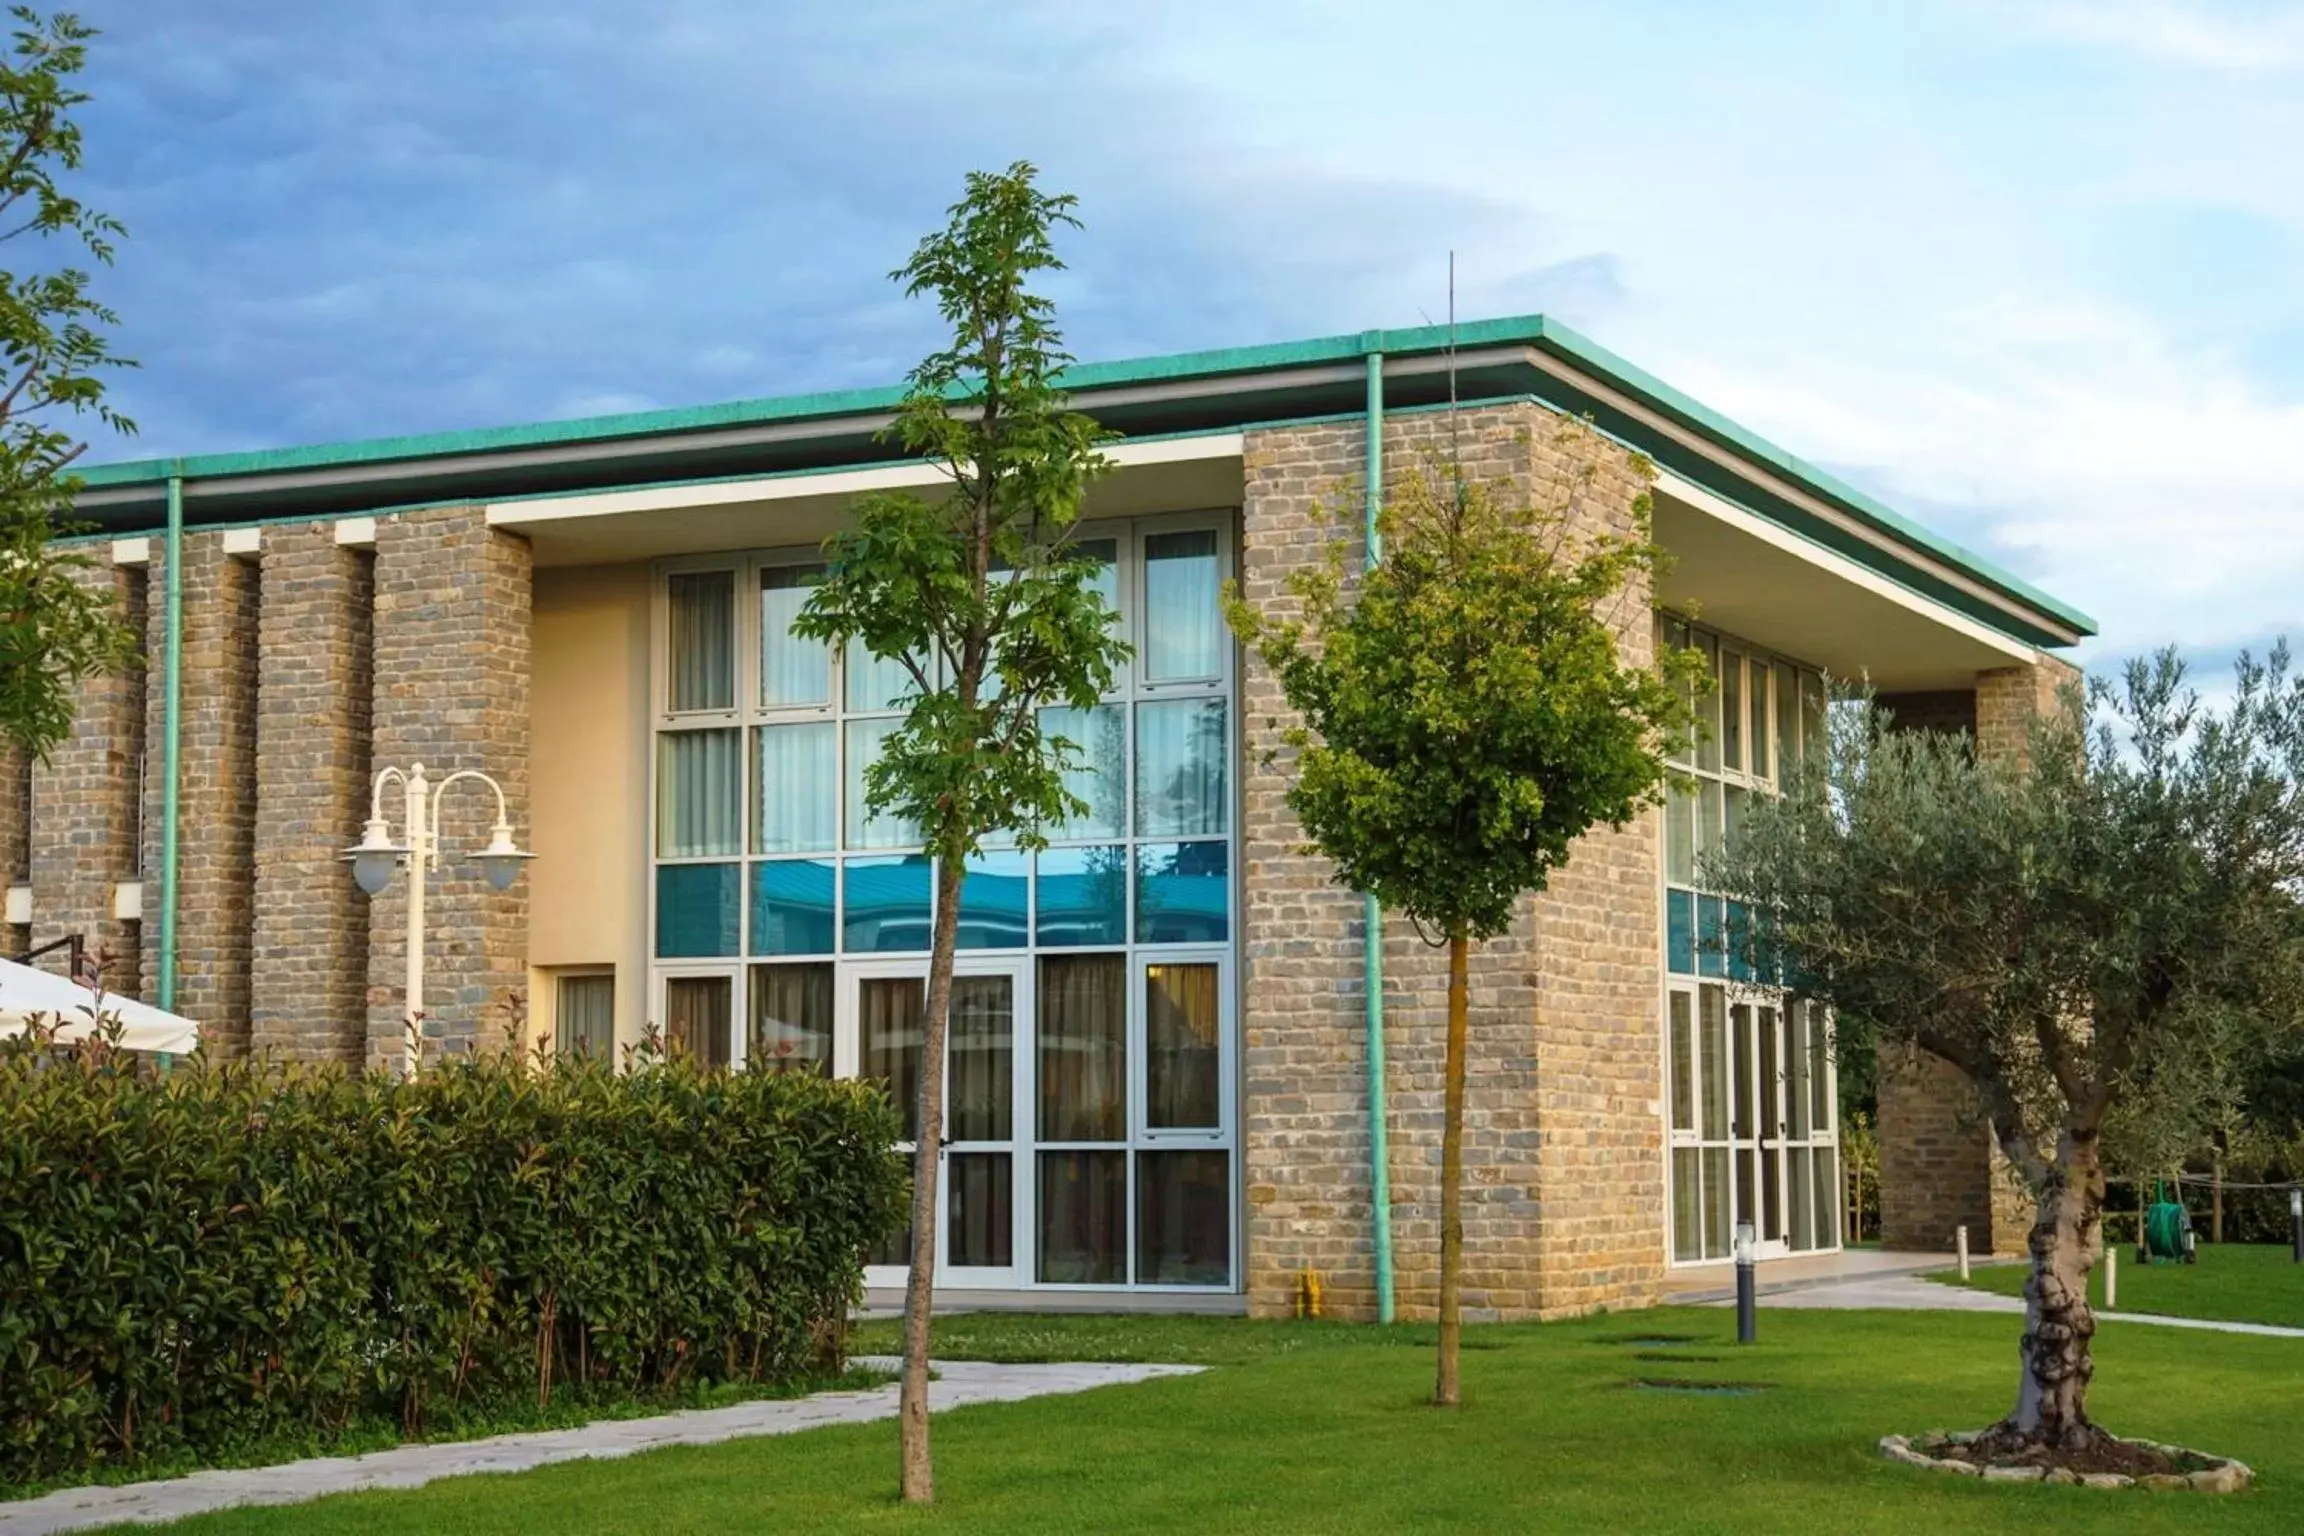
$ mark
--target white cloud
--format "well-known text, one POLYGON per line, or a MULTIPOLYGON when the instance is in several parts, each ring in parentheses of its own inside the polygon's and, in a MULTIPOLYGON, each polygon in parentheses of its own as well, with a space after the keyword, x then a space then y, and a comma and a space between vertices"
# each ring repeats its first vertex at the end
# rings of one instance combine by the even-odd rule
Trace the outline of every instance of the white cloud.
POLYGON ((2167 63, 2216 70, 2277 70, 2304 65, 2304 13, 2285 1, 2272 9, 2186 3, 2182 0, 2070 0, 2046 7, 2034 20, 2049 35, 2133 51, 2167 63))

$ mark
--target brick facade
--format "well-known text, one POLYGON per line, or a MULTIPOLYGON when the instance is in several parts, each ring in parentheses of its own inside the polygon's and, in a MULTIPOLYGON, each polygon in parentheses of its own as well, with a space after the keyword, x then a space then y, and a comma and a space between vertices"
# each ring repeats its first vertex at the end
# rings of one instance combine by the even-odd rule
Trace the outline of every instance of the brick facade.
MULTIPOLYGON (((221 533, 194 533, 184 537, 180 651, 177 954, 176 1010, 203 1023, 209 1050, 238 1055, 249 1048, 255 871, 260 570, 254 561, 225 554, 221 533)), ((142 862, 150 920, 143 924, 145 972, 158 985, 164 794, 165 687, 160 686, 166 649, 165 550, 154 540, 148 580, 146 726, 152 770, 145 775, 142 862)))
MULTIPOLYGON (((1657 830, 1652 817, 1620 833, 1596 833, 1508 934, 1474 951, 1465 1158, 1465 1309, 1473 1317, 1557 1315, 1653 1300, 1664 1268, 1663 1163, 1657 1114, 1660 964, 1657 830)), ((1366 1318, 1374 1307, 1365 1075, 1362 899, 1334 884, 1285 806, 1289 754, 1264 762, 1282 706, 1276 681, 1251 657, 1241 681, 1247 746, 1243 803, 1245 1030, 1242 1088, 1249 1300, 1262 1316, 1287 1311, 1300 1271, 1320 1273, 1331 1311, 1366 1318)), ((1446 959, 1396 919, 1384 934, 1396 1295, 1402 1317, 1429 1316, 1436 1307, 1446 959)), ((1532 405, 1397 417, 1386 423, 1387 484, 1418 470, 1420 454, 1456 442, 1466 471, 1552 508, 1575 500, 1580 528, 1624 529, 1643 486, 1622 451, 1532 405)), ((1246 598, 1271 612, 1286 609, 1288 575, 1319 558, 1335 528, 1316 513, 1352 507, 1364 462, 1362 425, 1351 422, 1249 434, 1241 566, 1246 598)), ((1647 593, 1626 593, 1624 646, 1633 660, 1647 661, 1651 639, 1647 593)))
MULTIPOLYGON (((526 542, 488 528, 477 507, 454 507, 380 519, 375 560, 373 763, 404 768, 420 762, 435 785, 461 768, 485 771, 500 781, 522 840, 527 836, 531 568, 526 542)), ((486 841, 497 810, 484 784, 465 783, 450 790, 442 803, 440 841, 427 895, 428 944, 424 1028, 428 1052, 500 1046, 509 1039, 510 1011, 527 986, 527 883, 499 893, 490 889, 469 855, 486 841)), ((403 877, 367 904, 366 1053, 370 1065, 398 1065, 404 1055, 407 888, 403 877)), ((399 823, 397 801, 387 811, 399 823)))
POLYGON ((255 879, 250 1039, 255 1048, 307 1059, 354 1063, 362 1060, 366 1030, 366 912, 339 856, 366 817, 373 591, 372 561, 365 551, 338 544, 332 524, 311 522, 265 530, 261 567, 257 691, 255 879))
MULTIPOLYGON (((84 935, 89 953, 104 957, 104 985, 123 996, 137 997, 141 986, 140 925, 114 916, 118 885, 138 879, 138 785, 145 740, 144 680, 134 669, 92 677, 81 684, 72 732, 47 763, 31 767, 32 797, 27 863, 33 892, 32 944, 38 946, 77 933, 84 935)), ((145 616, 146 576, 141 567, 111 564, 96 554, 70 578, 111 596, 131 628, 141 634, 145 616)), ((61 970, 61 961, 48 961, 47 968, 61 970)))

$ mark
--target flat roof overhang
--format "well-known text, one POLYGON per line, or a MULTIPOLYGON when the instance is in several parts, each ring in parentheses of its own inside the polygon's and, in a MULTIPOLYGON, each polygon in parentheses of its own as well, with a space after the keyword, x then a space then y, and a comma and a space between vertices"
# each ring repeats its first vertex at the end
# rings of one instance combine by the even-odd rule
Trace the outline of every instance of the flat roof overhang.
MULTIPOLYGON (((854 497, 876 491, 905 490, 932 496, 949 483, 941 470, 925 463, 654 487, 636 490, 537 496, 487 503, 485 521, 528 538, 538 568, 600 564, 733 550, 814 546, 851 519, 854 497)), ((1243 498, 1242 434, 1217 433, 1116 444, 1106 452, 1115 468, 1091 487, 1082 520, 1237 507, 1243 498)))
POLYGON ((2032 662, 2035 649, 1927 595, 1898 584, 1827 546, 1791 534, 1776 523, 1669 472, 1655 487, 1655 537, 1672 558, 1657 587, 1658 605, 1794 660, 1818 666, 1839 680, 1868 682, 1883 692, 1970 689, 1978 671, 2032 662))
MULTIPOLYGON (((1076 405, 1133 443, 1356 416, 1365 408, 1366 357, 1381 353, 1387 408, 1395 413, 1526 399, 1581 418, 1652 459, 1667 473, 1734 502, 1764 520, 2028 645, 2066 646, 2095 631, 2090 618, 1728 420, 1545 316, 1519 317, 1074 367, 1064 377, 1076 405)), ((164 519, 168 480, 181 478, 186 522, 195 528, 366 515, 418 506, 694 488, 717 482, 862 470, 919 470, 895 457, 883 433, 903 391, 888 387, 498 429, 104 466, 87 470, 78 511, 109 535, 155 531, 164 519)))

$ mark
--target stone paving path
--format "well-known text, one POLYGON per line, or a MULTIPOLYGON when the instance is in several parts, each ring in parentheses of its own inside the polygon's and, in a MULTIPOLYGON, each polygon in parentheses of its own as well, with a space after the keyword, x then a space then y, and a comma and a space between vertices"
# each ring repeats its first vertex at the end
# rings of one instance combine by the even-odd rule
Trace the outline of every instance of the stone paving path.
MULTIPOLYGON (((1927 1310, 1965 1310, 2022 1314, 2025 1304, 2017 1298, 1929 1281, 1908 1275, 1863 1278, 1761 1296, 1761 1308, 1873 1308, 1927 1310)), ((2098 1309, 2098 1322, 2126 1322, 2269 1337, 2304 1339, 2304 1328, 2098 1309)))
MULTIPOLYGON (((593 1424, 577 1428, 514 1434, 455 1443, 404 1446, 362 1456, 322 1458, 266 1468, 198 1472, 182 1478, 109 1487, 82 1487, 0 1505, 0 1536, 37 1536, 126 1522, 155 1524, 234 1506, 292 1504, 339 1492, 418 1487, 441 1478, 477 1473, 522 1471, 567 1460, 622 1457, 667 1446, 710 1444, 742 1437, 792 1433, 825 1425, 892 1419, 897 1412, 898 1388, 889 1386, 593 1424)), ((929 1399, 936 1412, 977 1403, 1013 1401, 1198 1372, 1202 1367, 1158 1364, 997 1364, 938 1361, 929 1399)), ((866 1358, 858 1364, 893 1371, 894 1359, 866 1358)))

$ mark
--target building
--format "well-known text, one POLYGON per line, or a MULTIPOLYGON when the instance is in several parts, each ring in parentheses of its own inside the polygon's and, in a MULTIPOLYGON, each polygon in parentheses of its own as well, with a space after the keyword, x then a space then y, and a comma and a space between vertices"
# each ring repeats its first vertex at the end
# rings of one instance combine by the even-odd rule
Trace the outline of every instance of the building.
MULTIPOLYGON (((1302 851, 1264 756, 1277 690, 1222 629, 1220 583, 1267 602, 1339 526, 1353 535, 1370 441, 1394 478, 1441 449, 1594 527, 1623 527, 1654 463, 1655 531, 1676 558, 1657 591, 1627 593, 1622 645, 1645 658, 1666 625, 1716 657, 1718 728, 1686 765, 1700 788, 1628 831, 1596 833, 1514 932, 1476 955, 1466 1218, 1467 1305, 1478 1315, 1552 1315, 1653 1299, 1672 1267, 1722 1262, 1734 1221, 1752 1220, 1768 1256, 1837 1246, 1840 1168, 1825 1020, 1716 970, 1696 940, 1726 914, 1692 884, 1693 858, 1806 746, 1825 675, 1866 676, 1919 719, 2004 735, 2066 670, 2046 653, 2091 633, 2090 621, 1550 322, 1534 317, 1077 368, 1075 401, 1124 434, 1082 535, 1102 551, 1138 657, 1107 703, 1065 728, 1094 755, 1078 786, 1096 811, 1044 854, 992 851, 967 873, 952 1074, 948 1283, 1244 1292, 1254 1310, 1284 1311, 1309 1271, 1337 1310, 1366 1316, 1374 1300, 1364 908, 1302 851)), ((362 897, 339 857, 369 815, 371 772, 388 764, 493 773, 536 857, 524 881, 497 894, 460 855, 487 837, 493 801, 448 799, 432 912, 427 1031, 444 1049, 516 1039, 598 1050, 633 1045, 649 1027, 711 1060, 805 1063, 907 1083, 915 1070, 931 873, 903 827, 866 817, 854 785, 892 717, 892 669, 793 640, 785 627, 849 496, 932 480, 877 439, 897 392, 877 389, 489 431, 110 466, 87 475, 97 569, 165 657, 172 585, 182 619, 174 998, 222 1047, 369 1064, 400 1059, 405 883, 362 897), (168 567, 171 507, 181 516, 181 571, 168 567)), ((84 931, 123 991, 157 991, 164 968, 165 668, 91 685, 71 742, 42 768, 9 763, 0 841, 18 947, 84 931)), ((1399 922, 1380 935, 1392 1226, 1402 1312, 1429 1308, 1435 1289, 1443 961, 1399 922)), ((1992 1226, 1986 1135, 1936 1080, 1911 1079, 1888 1141, 1914 1195, 1892 1218, 1913 1241, 1943 1245, 1957 1220, 1992 1226)))

